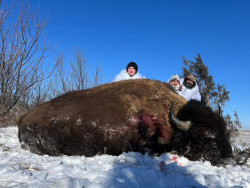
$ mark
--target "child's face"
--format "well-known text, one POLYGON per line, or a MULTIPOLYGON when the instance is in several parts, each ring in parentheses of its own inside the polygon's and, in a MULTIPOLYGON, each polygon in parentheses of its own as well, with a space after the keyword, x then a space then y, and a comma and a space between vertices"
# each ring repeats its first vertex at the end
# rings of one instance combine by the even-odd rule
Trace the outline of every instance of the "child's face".
POLYGON ((136 71, 134 67, 129 67, 128 69, 128 73, 131 77, 135 75, 136 71))
POLYGON ((176 86, 178 86, 180 83, 179 84, 178 80, 172 80, 171 83, 171 85, 176 86))

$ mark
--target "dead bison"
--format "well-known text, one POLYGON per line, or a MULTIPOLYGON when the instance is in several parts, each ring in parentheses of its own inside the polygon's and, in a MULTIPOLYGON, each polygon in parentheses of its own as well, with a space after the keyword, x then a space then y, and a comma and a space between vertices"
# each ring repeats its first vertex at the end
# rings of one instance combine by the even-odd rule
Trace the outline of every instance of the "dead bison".
POLYGON ((188 103, 185 99, 175 93, 168 84, 159 81, 144 79, 138 79, 136 80, 129 80, 102 85, 98 87, 86 90, 70 92, 41 105, 21 118, 19 124, 19 139, 23 148, 38 154, 59 155, 63 154, 70 155, 80 155, 91 156, 103 153, 114 155, 118 155, 125 151, 138 151, 142 152, 149 151, 156 153, 161 153, 167 151, 175 151, 179 154, 185 156, 191 160, 196 160, 201 159, 208 160, 214 163, 223 158, 231 157, 231 147, 227 139, 224 121, 209 108, 196 101, 192 101, 188 103))

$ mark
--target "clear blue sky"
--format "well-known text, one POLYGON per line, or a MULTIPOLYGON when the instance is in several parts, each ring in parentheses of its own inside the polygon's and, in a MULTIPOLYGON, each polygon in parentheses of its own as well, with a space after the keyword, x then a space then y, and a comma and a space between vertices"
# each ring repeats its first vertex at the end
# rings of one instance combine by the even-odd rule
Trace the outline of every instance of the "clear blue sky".
POLYGON ((139 72, 148 78, 166 81, 171 75, 176 73, 181 74, 182 58, 184 56, 191 60, 195 57, 197 52, 201 54, 205 63, 209 68, 210 72, 214 77, 217 83, 225 84, 230 93, 230 101, 225 108, 226 112, 232 115, 235 109, 238 113, 241 121, 244 127, 250 129, 250 115, 249 111, 250 99, 249 95, 250 91, 249 83, 250 55, 250 0, 80 0, 34 0, 31 2, 34 9, 40 2, 40 15, 46 15, 49 19, 49 24, 47 30, 48 39, 53 43, 58 45, 57 51, 63 51, 67 54, 72 54, 75 47, 80 48, 85 54, 87 63, 91 64, 95 64, 99 61, 103 67, 105 75, 105 82, 111 82, 116 74, 125 68, 126 64, 131 61, 135 61, 139 66, 139 72))

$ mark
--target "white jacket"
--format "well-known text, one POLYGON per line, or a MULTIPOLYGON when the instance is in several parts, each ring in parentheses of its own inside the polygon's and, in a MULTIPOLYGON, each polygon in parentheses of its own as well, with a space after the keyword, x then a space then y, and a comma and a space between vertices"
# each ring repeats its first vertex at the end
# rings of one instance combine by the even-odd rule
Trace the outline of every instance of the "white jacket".
POLYGON ((138 72, 133 76, 132 77, 128 74, 126 70, 122 70, 117 76, 116 74, 115 80, 114 78, 113 82, 124 80, 133 79, 145 78, 146 77, 142 77, 142 75, 138 72))
POLYGON ((201 96, 199 91, 199 87, 197 83, 196 82, 196 86, 195 87, 191 89, 187 88, 183 85, 184 79, 181 79, 180 84, 181 82, 182 88, 182 93, 183 91, 182 95, 185 99, 186 98, 187 101, 194 100, 202 101, 201 100, 201 96))
POLYGON ((180 85, 176 87, 170 84, 174 89, 177 93, 179 95, 184 97, 185 98, 183 91, 183 87, 184 86, 180 85))

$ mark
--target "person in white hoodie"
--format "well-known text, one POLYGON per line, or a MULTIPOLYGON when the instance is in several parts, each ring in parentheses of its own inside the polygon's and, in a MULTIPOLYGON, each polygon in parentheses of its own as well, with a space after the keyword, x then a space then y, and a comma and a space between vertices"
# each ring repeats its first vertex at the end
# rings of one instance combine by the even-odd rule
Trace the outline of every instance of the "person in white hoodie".
POLYGON ((142 77, 142 76, 138 71, 138 66, 135 62, 131 62, 126 66, 126 70, 122 70, 117 76, 116 74, 115 80, 114 78, 113 82, 124 80, 133 79, 145 78, 146 77, 142 77))
POLYGON ((180 84, 180 80, 181 80, 178 74, 174 74, 168 81, 168 82, 174 89, 178 94, 184 97, 183 91, 182 89, 182 85, 180 84))
POLYGON ((202 101, 201 100, 201 96, 199 91, 199 87, 196 80, 195 76, 193 74, 189 74, 185 79, 181 79, 180 84, 182 85, 183 97, 186 98, 187 101, 194 100, 202 101))

